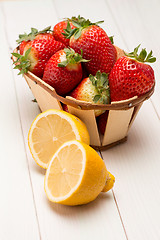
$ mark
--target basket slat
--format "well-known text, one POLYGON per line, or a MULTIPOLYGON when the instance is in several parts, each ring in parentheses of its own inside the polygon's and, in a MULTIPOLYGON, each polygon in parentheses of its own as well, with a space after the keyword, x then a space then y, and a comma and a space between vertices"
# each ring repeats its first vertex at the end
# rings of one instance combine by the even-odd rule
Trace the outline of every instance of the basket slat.
POLYGON ((50 109, 58 109, 62 110, 62 107, 59 101, 47 92, 44 88, 37 84, 28 77, 25 74, 24 76, 33 94, 36 99, 39 106, 42 112, 47 110, 50 109))
MULTIPOLYGON (((120 140, 126 137, 127 135, 129 124, 131 120, 134 111, 134 107, 131 108, 126 110, 109 110, 109 112, 106 127, 102 143, 102 146, 108 145, 115 142, 120 140)), ((112 105, 117 104, 117 102, 113 102, 112 105)), ((134 99, 138 98, 136 97, 132 98, 134 99)))
POLYGON ((94 110, 81 110, 68 105, 69 112, 74 115, 81 119, 85 124, 88 130, 90 137, 90 144, 93 145, 97 146, 101 146, 101 143, 98 130, 96 121, 95 116, 94 110))
POLYGON ((138 106, 134 107, 134 111, 130 122, 129 124, 128 131, 129 131, 138 113, 143 103, 140 103, 138 106))

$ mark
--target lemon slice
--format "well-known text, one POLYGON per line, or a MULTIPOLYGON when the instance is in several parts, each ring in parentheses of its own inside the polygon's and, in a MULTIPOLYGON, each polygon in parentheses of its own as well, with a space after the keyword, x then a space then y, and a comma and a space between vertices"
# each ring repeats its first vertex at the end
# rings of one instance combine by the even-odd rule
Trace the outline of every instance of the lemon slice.
POLYGON ((44 112, 38 115, 33 122, 30 128, 28 136, 28 144, 32 155, 37 164, 41 167, 46 169, 53 155, 56 151, 63 143, 67 141, 76 139, 84 142, 88 144, 90 143, 90 139, 88 131, 84 123, 78 118, 64 111, 51 109, 44 112))
POLYGON ((114 185, 110 184, 111 180, 108 182, 107 178, 109 175, 104 162, 95 150, 86 144, 76 140, 72 140, 65 143, 57 150, 49 164, 48 168, 46 172, 45 181, 45 191, 49 200, 53 202, 59 203, 67 205, 78 205, 85 204, 95 199, 101 191, 108 191, 114 185), (109 183, 109 187, 106 186, 109 183))

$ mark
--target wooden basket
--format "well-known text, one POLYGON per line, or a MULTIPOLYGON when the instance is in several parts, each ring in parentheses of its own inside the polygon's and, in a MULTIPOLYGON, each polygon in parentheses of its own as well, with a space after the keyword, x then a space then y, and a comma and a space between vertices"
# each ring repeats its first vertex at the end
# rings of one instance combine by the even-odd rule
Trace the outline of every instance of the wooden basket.
MULTIPOLYGON (((86 125, 90 135, 90 142, 91 146, 98 150, 101 150, 109 148, 123 142, 127 140, 128 132, 131 126, 135 119, 138 112, 144 101, 148 99, 152 95, 154 91, 154 87, 147 93, 140 97, 134 97, 127 100, 116 102, 111 102, 111 104, 103 104, 99 105, 77 100, 69 96, 65 98, 57 94, 54 88, 49 85, 39 78, 30 72, 23 75, 30 88, 42 112, 49 109, 58 109, 62 110, 62 103, 67 105, 70 113, 80 118, 86 125), (99 133, 95 116, 94 111, 96 109, 101 109, 109 111, 104 137, 99 133)), ((16 61, 15 57, 12 57, 13 61, 16 61)), ((18 49, 15 49, 14 52, 18 52, 18 49)))

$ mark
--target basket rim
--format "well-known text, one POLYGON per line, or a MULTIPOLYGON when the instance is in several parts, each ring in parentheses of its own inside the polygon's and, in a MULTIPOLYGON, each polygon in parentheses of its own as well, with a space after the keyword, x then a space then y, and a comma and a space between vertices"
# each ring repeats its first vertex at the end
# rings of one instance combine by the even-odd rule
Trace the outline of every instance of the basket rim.
MULTIPOLYGON (((23 75, 25 76, 29 78, 44 89, 50 94, 58 100, 64 104, 69 105, 76 108, 84 110, 126 110, 131 108, 137 106, 142 103, 146 100, 149 99, 154 92, 155 86, 155 82, 154 84, 150 91, 139 97, 136 96, 132 98, 116 102, 112 102, 111 104, 95 104, 83 101, 77 100, 69 96, 64 97, 57 94, 54 88, 50 86, 50 85, 46 83, 41 79, 29 71, 23 75)), ((16 47, 13 52, 18 52, 19 47, 16 47)), ((12 58, 13 62, 17 59, 12 55, 12 58)))

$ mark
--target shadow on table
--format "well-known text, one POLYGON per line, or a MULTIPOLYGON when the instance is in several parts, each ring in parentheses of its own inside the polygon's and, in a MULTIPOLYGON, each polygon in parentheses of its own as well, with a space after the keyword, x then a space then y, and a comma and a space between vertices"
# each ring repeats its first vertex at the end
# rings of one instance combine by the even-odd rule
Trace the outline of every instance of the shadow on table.
POLYGON ((59 215, 63 216, 68 218, 74 215, 79 216, 89 214, 90 210, 92 213, 95 210, 99 211, 99 208, 103 208, 104 204, 107 205, 107 201, 108 202, 113 200, 112 195, 111 193, 100 193, 100 195, 93 201, 87 204, 76 206, 68 206, 55 203, 49 202, 48 200, 48 204, 51 209, 59 215))
MULTIPOLYGON (((34 162, 33 162, 32 166, 32 170, 37 173, 41 175, 45 175, 46 171, 46 169, 44 169, 39 166, 34 162)), ((33 159, 33 161, 34 161, 34 160, 33 159)))
POLYGON ((148 152, 150 151, 148 147, 148 140, 146 140, 147 136, 145 130, 141 130, 139 125, 137 123, 137 128, 133 128, 129 134, 128 137, 127 141, 114 147, 109 149, 105 151, 101 151, 103 158, 106 164, 107 167, 108 165, 109 160, 110 161, 115 164, 122 165, 126 166, 124 165, 131 163, 131 164, 135 164, 141 162, 141 158, 139 156, 145 155, 148 150, 148 152))

